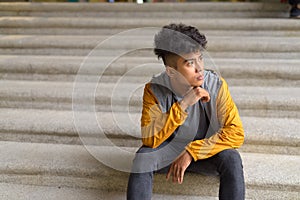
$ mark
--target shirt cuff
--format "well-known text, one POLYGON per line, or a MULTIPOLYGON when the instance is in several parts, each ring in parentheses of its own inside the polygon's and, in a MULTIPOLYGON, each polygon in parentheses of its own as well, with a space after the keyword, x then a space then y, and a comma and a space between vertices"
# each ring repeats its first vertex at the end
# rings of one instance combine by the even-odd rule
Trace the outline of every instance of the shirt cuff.
POLYGON ((192 144, 188 144, 185 149, 187 150, 185 151, 189 151, 188 152, 192 157, 195 162, 198 160, 197 154, 196 156, 190 146, 192 144))

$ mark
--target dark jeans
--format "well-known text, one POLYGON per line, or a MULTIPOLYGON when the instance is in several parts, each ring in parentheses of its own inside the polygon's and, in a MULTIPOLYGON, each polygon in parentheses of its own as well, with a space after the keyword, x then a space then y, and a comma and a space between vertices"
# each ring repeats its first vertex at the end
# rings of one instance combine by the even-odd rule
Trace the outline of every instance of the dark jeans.
MULTIPOLYGON (((229 149, 221 152, 210 158, 191 163, 189 167, 187 168, 187 172, 199 173, 203 174, 212 175, 216 175, 220 176, 220 180, 219 197, 220 200, 245 200, 245 188, 243 170, 242 161, 240 155, 237 151, 233 149, 229 149)), ((127 200, 150 200, 152 196, 153 171, 137 173, 131 173, 129 178, 127 192, 127 200)), ((133 164, 134 171, 137 172, 137 165, 144 166, 146 165, 142 164, 141 157, 135 157, 133 164)), ((153 165, 151 169, 161 172, 163 171, 166 172, 168 167, 166 167, 161 170, 157 167, 156 159, 154 159, 151 161, 153 165)), ((154 150, 146 147, 142 147, 137 153, 147 153, 154 150)), ((149 167, 149 161, 146 166, 149 167)))

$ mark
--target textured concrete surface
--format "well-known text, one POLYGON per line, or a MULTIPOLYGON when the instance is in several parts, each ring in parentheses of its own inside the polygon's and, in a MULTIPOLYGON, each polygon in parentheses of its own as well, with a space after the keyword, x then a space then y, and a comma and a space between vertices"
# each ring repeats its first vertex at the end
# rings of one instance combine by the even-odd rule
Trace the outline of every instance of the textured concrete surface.
MULTIPOLYGON (((121 79, 116 83, 97 83, 98 78, 93 82, 86 83, 80 82, 75 84, 70 82, 54 82, 24 81, 0 81, 4 87, 0 87, 0 96, 2 100, 0 104, 1 107, 54 109, 59 110, 63 109, 72 110, 72 106, 81 106, 85 111, 95 105, 97 111, 121 111, 126 112, 128 108, 138 113, 141 109, 143 88, 145 84, 141 83, 137 84, 133 83, 128 83, 121 79)), ((286 87, 267 87, 241 86, 229 87, 231 94, 241 113, 241 115, 248 116, 290 117, 298 118, 300 107, 300 87, 294 87, 290 88, 286 87)))
MULTIPOLYGON (((45 185, 59 187, 71 187, 90 188, 108 190, 125 191, 128 175, 109 168, 103 165, 90 155, 83 146, 71 145, 37 144, 31 143, 0 142, 1 153, 0 157, 2 161, 0 164, 1 177, 0 175, 1 182, 41 185, 45 185)), ((247 188, 251 190, 258 188, 263 191, 280 191, 290 194, 292 198, 299 193, 299 175, 295 172, 299 170, 300 162, 299 156, 277 155, 242 153, 244 165, 247 188)), ((164 175, 157 175, 155 179, 155 191, 159 193, 180 194, 185 195, 189 194, 210 196, 217 194, 218 177, 212 177, 188 174, 183 185, 175 185, 164 180, 164 175)), ((105 154, 110 157, 100 157, 103 159, 108 159, 115 164, 122 165, 122 169, 130 165, 133 154, 123 157, 120 150, 112 149, 105 147, 91 147, 95 150, 99 151, 97 156, 105 154), (112 158, 116 159, 113 162, 112 158)), ((251 194, 247 193, 248 197, 251 198, 251 194)), ((127 148, 130 152, 133 151, 127 148)))
MULTIPOLYGON (((115 60, 115 57, 89 57, 88 60, 89 64, 84 65, 84 57, 58 56, 32 56, 0 55, 0 73, 18 73, 21 75, 31 74, 56 75, 64 74, 68 75, 77 74, 80 68, 81 74, 92 75, 100 71, 104 71, 104 75, 111 76, 120 76, 126 74, 133 76, 140 76, 151 77, 152 74, 156 74, 164 70, 163 64, 153 54, 146 57, 137 57, 135 58, 123 56, 115 60), (136 68, 143 65, 147 65, 141 70, 137 70, 136 68), (112 61, 114 63, 107 64, 112 61)), ((215 66, 207 66, 207 68, 212 68, 215 70, 220 72, 223 77, 230 78, 243 79, 250 78, 260 78, 265 80, 272 79, 291 79, 295 81, 300 77, 300 60, 272 59, 245 59, 215 58, 206 58, 209 63, 214 62, 215 66)))
MULTIPOLYGON (((106 64, 116 59, 112 57, 88 57, 88 64, 84 64, 84 57, 60 56, 32 56, 0 55, 0 76, 2 80, 45 81, 58 81, 71 82, 75 81, 80 68, 80 82, 90 82, 100 77, 102 73, 101 82, 110 83, 116 83, 121 80, 127 83, 144 83, 149 80, 151 76, 164 70, 164 66, 157 59, 154 55, 146 57, 134 57, 122 56, 111 64, 106 64)), ((212 59, 208 58, 207 68, 212 69, 220 73, 226 80, 230 86, 253 86, 258 85, 262 87, 273 87, 277 85, 281 87, 300 87, 300 68, 298 67, 300 64, 299 60, 277 59, 250 59, 214 58, 212 59)))
POLYGON ((8 11, 1 12, 0 16, 16 16, 49 17, 99 17, 97 18, 104 17, 110 17, 129 18, 133 17, 140 18, 150 18, 148 17, 157 18, 182 18, 180 19, 189 18, 205 18, 209 17, 214 18, 249 18, 253 17, 255 18, 259 17, 274 18, 288 18, 288 11, 283 11, 279 12, 273 11, 265 11, 267 12, 261 11, 222 11, 224 12, 210 10, 200 11, 192 11, 184 12, 180 11, 174 12, 168 12, 160 10, 153 11, 149 12, 141 11, 138 9, 135 11, 130 13, 125 11, 113 12, 89 11, 74 12, 70 11, 59 12, 59 10, 53 12, 49 12, 33 11, 35 12, 27 11, 20 11, 20 12, 8 11))
MULTIPOLYGON (((103 63, 110 60, 109 56, 119 55, 137 46, 152 45, 151 32, 143 30, 111 42, 90 56, 93 60, 82 72, 79 94, 75 101, 79 103, 76 109, 85 109, 93 112, 80 112, 72 113, 72 85, 81 62, 97 43, 115 34, 128 29, 153 26, 158 27, 171 22, 182 22, 194 25, 206 34, 209 40, 208 47, 209 54, 217 65, 217 70, 227 79, 232 95, 239 107, 245 129, 246 137, 245 144, 240 150, 244 163, 247 191, 247 199, 269 200, 284 199, 299 199, 300 179, 298 172, 300 164, 299 149, 299 117, 300 102, 299 95, 300 21, 288 19, 288 4, 274 3, 213 3, 165 4, 56 4, 0 3, 0 32, 3 34, 0 39, 0 141, 0 199, 7 199, 105 199, 124 199, 128 174, 108 167, 103 164, 109 165, 116 169, 129 169, 135 150, 140 145, 139 134, 140 103, 143 83, 164 67, 152 64, 158 63, 151 49, 134 51, 113 63, 105 72, 95 93, 98 113, 93 114, 94 107, 82 108, 92 103, 87 100, 87 91, 91 92, 91 83, 99 78, 98 69, 104 69, 103 63), (115 112, 113 116, 108 112, 112 103, 115 112), (82 142, 99 146, 81 146, 82 142), (143 65, 143 70, 137 70, 137 66, 143 65), (130 98, 126 104, 129 89, 130 98), (128 116, 126 108, 131 111, 128 116), (77 129, 81 134, 79 139, 77 129)), ((183 185, 176 185, 166 182, 163 175, 155 175, 155 194, 153 199, 216 199, 218 188, 218 178, 187 174, 183 185)))
MULTIPOLYGON (((110 191, 110 192, 92 189, 83 189, 63 187, 40 186, 28 185, 13 184, 1 183, 0 188, 1 193, 0 196, 1 199, 18 200, 40 200, 41 198, 44 200, 57 200, 55 199, 73 200, 125 200, 126 196, 125 192, 110 191)), ((154 193, 152 199, 155 200, 217 200, 217 197, 202 196, 180 195, 160 194, 154 193)), ((271 200, 289 199, 293 198, 288 193, 284 193, 275 191, 265 192, 262 197, 267 200, 271 200), (274 195, 270 195, 271 192, 274 195)), ((259 196, 252 195, 252 198, 246 198, 246 200, 251 199, 259 199, 259 196)), ((253 194, 257 192, 253 190, 247 190, 247 192, 253 194)), ((295 199, 298 197, 294 195, 295 199)))
MULTIPOLYGON (((113 138, 119 138, 132 136, 139 140, 140 132, 139 124, 140 114, 136 113, 129 114, 125 113, 114 113, 100 112, 96 113, 80 112, 76 112, 74 116, 72 111, 37 110, 35 109, 0 109, 0 130, 3 134, 7 132, 6 136, 1 135, 3 140, 7 139, 7 140, 15 138, 16 142, 17 141, 27 138, 24 135, 22 139, 22 134, 29 134, 27 137, 33 135, 32 140, 39 135, 45 136, 44 142, 48 141, 47 135, 54 138, 57 137, 59 143, 59 137, 70 137, 70 143, 77 135, 76 122, 78 127, 85 124, 88 128, 85 133, 82 129, 78 130, 84 135, 89 135, 100 136, 101 134, 100 126, 107 136, 113 138), (100 124, 93 125, 93 119, 97 120, 100 124), (79 120, 74 121, 74 117, 79 120)), ((241 116, 245 131, 246 143, 261 145, 266 145, 299 147, 300 137, 298 129, 298 124, 300 123, 300 119, 296 118, 267 118, 247 117, 241 116)))
POLYGON ((120 3, 112 5, 110 4, 74 4, 70 5, 66 3, 55 4, 51 3, 36 4, 20 3, 11 4, 9 3, 1 3, 0 11, 13 11, 20 12, 24 11, 41 12, 55 12, 59 11, 64 12, 68 11, 75 12, 81 11, 82 12, 92 11, 113 12, 125 11, 130 12, 139 10, 145 12, 149 12, 162 11, 167 12, 190 11, 205 11, 209 10, 225 12, 223 11, 252 11, 254 12, 258 10, 261 11, 284 11, 288 9, 288 6, 284 4, 280 4, 272 2, 270 3, 249 3, 245 2, 233 3, 229 3, 219 2, 221 3, 207 2, 201 3, 200 7, 198 3, 191 3, 185 4, 168 3, 152 4, 143 4, 145 5, 132 4, 120 3))
MULTIPOLYGON (((15 35, 107 35, 116 34, 128 30, 124 27, 109 29, 99 27, 93 28, 75 28, 77 29, 71 28, 58 27, 48 28, 38 28, 40 29, 32 28, 27 28, 25 29, 21 27, 7 28, 0 28, 0 32, 4 34, 15 35)), ((249 30, 208 30, 203 27, 201 30, 204 31, 207 36, 216 36, 220 35, 227 36, 251 36, 254 34, 253 31, 249 30)), ((255 35, 260 36, 272 37, 283 36, 300 36, 300 30, 291 30, 284 29, 275 31, 269 30, 259 30, 255 31, 255 35)), ((197 15, 201 15, 203 13, 197 13, 197 15)), ((208 15, 215 14, 210 12, 208 15)), ((147 32, 144 33, 147 34, 147 32)), ((284 13, 287 14, 289 13, 284 13)))
MULTIPOLYGON (((18 200, 55 200, 59 199, 68 200, 125 200, 126 196, 125 192, 109 191, 111 192, 92 189, 83 189, 63 187, 39 186, 30 185, 10 184, 0 183, 0 190, 1 192, 0 197, 1 199, 18 200)), ((214 200, 219 199, 215 197, 201 196, 179 195, 170 195, 154 194, 152 199, 155 200, 214 200)))
POLYGON ((60 28, 65 27, 72 28, 112 28, 110 29, 119 28, 126 29, 146 27, 160 27, 163 25, 170 23, 171 20, 177 20, 187 24, 192 24, 202 30, 224 30, 228 29, 239 30, 287 30, 298 30, 299 22, 296 20, 290 20, 285 18, 277 19, 268 18, 264 19, 246 18, 199 18, 195 19, 194 17, 188 18, 163 18, 159 17, 160 20, 153 20, 153 18, 125 18, 109 17, 104 20, 97 20, 91 17, 75 18, 69 17, 55 17, 51 18, 35 17, 27 17, 10 16, 6 17, 1 17, 0 24, 3 28, 32 28, 36 26, 40 26, 40 28, 51 28, 49 27, 60 28))
MULTIPOLYGON (((71 200, 125 200, 126 196, 125 192, 110 191, 110 192, 92 189, 83 189, 63 187, 40 186, 28 185, 13 184, 1 183, 0 188, 1 193, 0 196, 1 199, 18 200, 40 200, 41 198, 44 200, 54 200, 58 199, 71 200)), ((217 200, 217 197, 201 196, 182 195, 160 194, 154 193, 152 199, 155 200, 217 200)), ((263 195, 252 195, 252 198, 246 198, 246 200, 254 199, 258 199, 262 197, 267 200, 271 200, 292 199, 292 198, 297 199, 297 193, 294 193, 294 196, 289 195, 292 193, 284 193, 276 191, 272 191, 270 192, 266 191, 263 195)), ((248 193, 257 194, 256 190, 247 190, 248 193)))
MULTIPOLYGON (((109 42, 101 43, 109 37, 105 36, 73 36, 49 35, 45 36, 33 35, 8 35, 0 38, 0 48, 12 49, 25 48, 43 49, 47 48, 51 49, 83 49, 92 50, 99 44, 101 44, 101 50, 119 49, 129 50, 142 48, 153 47, 153 35, 159 30, 160 26, 148 30, 154 34, 147 36, 137 36, 131 34, 139 34, 138 30, 120 35, 109 40, 109 42)), ((299 52, 300 48, 300 43, 298 37, 259 37, 251 36, 253 37, 240 36, 238 39, 227 36, 212 36, 208 38, 210 44, 207 50, 210 52, 233 52, 231 51, 247 52, 299 52), (243 43, 240 42, 241 39, 243 43)), ((45 22, 40 23, 45 25, 45 22)))
MULTIPOLYGON (((47 47, 45 48, 27 48, 4 48, 0 49, 0 54, 5 55, 52 55, 78 56, 87 56, 92 53, 91 49, 61 48, 52 47, 54 48, 47 47)), ((210 51, 210 56, 217 58, 245 58, 258 59, 256 58, 265 59, 263 58, 270 59, 296 59, 300 57, 300 52, 260 52, 252 51, 250 52, 232 51, 223 52, 219 51, 210 51)), ((103 56, 122 55, 125 53, 129 53, 133 56, 138 57, 152 55, 153 51, 148 49, 136 51, 131 52, 129 49, 116 50, 112 49, 105 49, 97 50, 97 52, 94 52, 96 56, 103 56)), ((97 44, 96 42, 94 48, 97 44)))

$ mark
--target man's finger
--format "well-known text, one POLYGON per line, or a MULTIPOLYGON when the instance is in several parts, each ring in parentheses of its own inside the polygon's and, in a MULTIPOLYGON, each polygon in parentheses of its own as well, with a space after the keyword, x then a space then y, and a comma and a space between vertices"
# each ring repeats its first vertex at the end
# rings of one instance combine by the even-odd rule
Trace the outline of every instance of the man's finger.
POLYGON ((178 183, 179 182, 180 172, 180 167, 177 165, 175 165, 174 168, 174 173, 173 180, 174 184, 176 181, 178 183))
POLYGON ((209 96, 203 96, 201 99, 201 101, 205 103, 208 102, 209 102, 210 99, 209 96))
POLYGON ((177 172, 177 168, 175 165, 173 168, 173 173, 172 174, 173 178, 172 179, 174 183, 176 182, 177 172))
POLYGON ((168 171, 166 178, 168 181, 172 172, 172 166, 173 166, 172 164, 168 171))
POLYGON ((176 171, 176 175, 175 180, 178 184, 180 180, 181 171, 181 168, 179 167, 177 167, 176 171))
POLYGON ((180 184, 182 184, 184 176, 184 170, 181 170, 179 181, 180 184))

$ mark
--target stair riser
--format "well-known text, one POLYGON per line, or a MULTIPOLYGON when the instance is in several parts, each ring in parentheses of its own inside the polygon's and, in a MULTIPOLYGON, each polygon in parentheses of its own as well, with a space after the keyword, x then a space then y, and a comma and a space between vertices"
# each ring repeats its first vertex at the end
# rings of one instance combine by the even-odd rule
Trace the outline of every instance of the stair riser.
MULTIPOLYGON (((54 27, 46 28, 41 28, 37 29, 33 27, 31 28, 0 28, 0 33, 8 35, 108 35, 117 34, 124 31, 129 30, 125 28, 112 28, 108 29, 99 27, 100 28, 82 28, 78 27, 68 28, 58 28, 54 27)), ((203 27, 201 30, 205 31, 205 35, 217 36, 221 35, 226 36, 250 36, 257 35, 255 36, 274 37, 300 37, 300 31, 294 30, 288 30, 290 31, 282 30, 275 31, 265 30, 256 30, 255 32, 251 30, 209 30, 203 27)), ((146 34, 148 33, 143 33, 146 34)))
MULTIPOLYGON (((10 133, 5 133, 0 130, 0 141, 24 142, 43 143, 59 144, 78 145, 82 145, 82 141, 79 137, 75 131, 73 136, 68 132, 69 136, 50 133, 33 132, 29 133, 23 132, 18 133, 14 133, 15 130, 4 130, 10 133)), ((239 150, 241 152, 255 153, 270 154, 295 155, 300 155, 300 148, 295 146, 276 146, 276 144, 272 145, 273 144, 267 145, 260 145, 259 142, 249 140, 246 138, 245 142, 239 150)), ((124 138, 116 138, 108 133, 107 134, 107 138, 115 145, 121 147, 141 147, 141 139, 136 139, 128 138, 128 136, 124 136, 124 138)), ((88 144, 91 145, 108 145, 104 143, 102 144, 98 142, 88 144)))
MULTIPOLYGON (((108 144, 103 139, 104 135, 119 146, 133 146, 137 147, 141 145, 140 120, 141 113, 129 113, 115 112, 111 113, 105 112, 100 112, 96 113, 90 112, 55 111, 45 110, 25 110, 1 109, 0 136, 3 140, 37 142, 48 143, 58 143, 77 144, 81 143, 78 137, 80 135, 82 141, 86 144, 97 144, 107 146, 108 144)), ((254 149, 256 144, 258 150, 274 146, 273 152, 279 152, 281 148, 283 154, 289 147, 291 152, 298 148, 300 140, 297 127, 300 119, 292 118, 263 118, 249 117, 241 116, 245 132, 245 145, 253 145, 246 148, 246 151, 254 149), (287 133, 281 134, 288 129, 290 130, 287 133)))
MULTIPOLYGON (((268 117, 283 117, 300 118, 299 110, 300 112, 300 105, 294 105, 294 100, 283 102, 268 102, 256 100, 246 102, 242 100, 236 100, 235 102, 240 111, 241 115, 247 116, 268 117)), ((20 109, 25 108, 59 110, 73 110, 72 99, 49 98, 45 99, 46 98, 31 97, 25 98, 7 97, 0 102, 0 108, 18 108, 20 109)), ((79 105, 78 101, 75 105, 83 107, 80 109, 88 111, 90 108, 95 106, 95 111, 104 111, 109 112, 112 110, 111 105, 114 111, 124 112, 129 109, 133 112, 140 112, 142 106, 140 101, 132 102, 128 105, 121 105, 122 101, 112 104, 110 98, 104 100, 102 97, 96 100, 95 104, 88 104, 89 100, 88 99, 86 103, 83 99, 79 105)))
MULTIPOLYGON (((8 81, 2 81, 4 87, 0 88, 0 96, 1 100, 0 105, 3 108, 31 108, 71 110, 73 106, 77 107, 84 110, 93 109, 95 105, 97 111, 110 111, 112 110, 126 112, 128 108, 132 112, 140 112, 142 105, 142 98, 144 83, 129 83, 124 79, 114 83, 100 82, 96 76, 95 79, 88 83, 78 82, 24 82, 18 81, 14 82, 8 81)), ((256 113, 255 116, 261 112, 263 115, 273 113, 277 116, 298 117, 300 108, 299 88, 295 87, 296 88, 277 87, 275 91, 273 87, 234 87, 230 87, 231 94, 241 112, 246 111, 245 113, 256 113)))
MULTIPOLYGON (((287 79, 283 79, 279 78, 275 79, 259 78, 261 79, 251 78, 230 78, 226 76, 222 75, 230 86, 248 86, 259 85, 262 87, 271 87, 276 85, 282 87, 300 87, 300 80, 287 79)), ((0 73, 0 80, 8 80, 12 81, 17 80, 30 81, 34 80, 35 81, 46 81, 57 82, 55 81, 73 82, 77 79, 75 75, 61 75, 63 74, 55 75, 31 74, 7 73, 0 73)), ((142 84, 149 81, 149 77, 147 76, 144 77, 140 76, 135 76, 133 77, 127 77, 126 79, 127 83, 138 83, 142 84)), ((102 76, 101 79, 103 82, 110 83, 115 83, 123 77, 117 76, 113 76, 102 76)), ((98 78, 93 76, 87 75, 89 76, 82 77, 81 81, 85 82, 89 82, 91 78, 93 79, 98 78)))
MULTIPOLYGON (((36 161, 30 164, 25 161, 26 168, 21 169, 17 166, 5 167, 5 165, 2 166, 1 171, 0 182, 32 185, 52 186, 61 187, 67 187, 93 189, 100 189, 106 191, 126 191, 126 189, 128 178, 128 173, 116 171, 104 166, 100 163, 97 163, 85 152, 88 157, 85 161, 90 163, 85 163, 85 165, 90 165, 87 169, 79 168, 72 166, 64 166, 65 164, 55 162, 52 165, 48 166, 51 162, 41 163, 41 166, 37 165, 36 161)), ((198 175, 194 174, 186 173, 183 185, 175 185, 170 182, 166 182, 165 178, 165 174, 156 174, 154 181, 154 190, 156 193, 181 194, 188 194, 210 196, 217 196, 218 192, 219 178, 215 177, 198 175), (199 184, 202 187, 199 189, 199 184)), ((259 197, 265 198, 270 195, 278 195, 279 192, 284 193, 285 196, 290 198, 297 197, 299 186, 292 184, 291 185, 285 184, 272 185, 270 182, 263 184, 261 179, 265 176, 259 177, 257 183, 253 178, 251 173, 259 174, 260 166, 256 169, 250 168, 256 164, 248 162, 256 158, 258 163, 263 162, 262 156, 259 157, 255 154, 250 154, 246 157, 242 154, 245 170, 245 176, 247 181, 246 185, 247 189, 247 198, 255 198, 259 197), (256 192, 252 193, 253 189, 256 192)), ((292 157, 276 156, 281 158, 276 165, 283 164, 284 166, 280 167, 281 169, 287 165, 286 161, 290 161, 292 157)), ((269 156, 270 162, 275 163, 275 158, 269 156)), ((66 158, 66 162, 74 161, 76 157, 71 159, 66 158)), ((53 156, 58 154, 58 151, 54 154, 49 154, 53 156)), ((111 156, 116 156, 114 152, 112 152, 111 156)), ((298 160, 291 163, 297 164, 298 160)), ((30 149, 24 149, 25 153, 30 149)), ((42 152, 37 155, 42 156, 42 152)), ((267 168, 263 166, 261 170, 267 168)), ((80 151, 76 153, 84 153, 80 151)), ((66 156, 63 152, 62 156, 66 156)), ((267 176, 270 172, 266 172, 267 176)), ((285 183, 290 182, 285 180, 285 183)))
POLYGON ((182 19, 193 18, 235 18, 288 18, 289 16, 287 11, 277 12, 273 11, 267 12, 255 12, 251 11, 233 12, 219 12, 215 11, 193 12, 194 11, 188 12, 142 12, 138 11, 133 13, 133 12, 85 12, 47 12, 28 12, 24 11, 22 12, 1 12, 0 16, 24 16, 29 17, 27 16, 36 17, 85 17, 106 18, 110 18, 108 17, 117 18, 157 18, 157 19, 165 17, 166 18, 174 18, 174 19, 178 18, 182 19))
MULTIPOLYGON (((0 47, 4 53, 6 49, 7 51, 20 50, 47 50, 51 53, 51 49, 56 50, 63 50, 70 51, 75 50, 90 51, 94 49, 93 55, 102 56, 105 51, 114 51, 122 53, 123 52, 129 53, 133 51, 140 51, 140 49, 152 48, 149 50, 142 50, 153 54, 153 36, 148 36, 136 38, 131 36, 117 36, 109 38, 104 36, 92 38, 84 37, 38 37, 35 39, 32 37, 26 37, 19 36, 22 37, 17 39, 10 37, 0 40, 0 47)), ((285 38, 285 42, 280 40, 284 38, 275 38, 271 39, 261 38, 253 38, 247 37, 238 39, 230 38, 211 38, 207 52, 244 52, 283 53, 285 52, 296 53, 300 52, 300 41, 296 38, 285 38), (241 44, 241 40, 243 40, 241 44)))
POLYGON ((254 12, 258 11, 272 11, 277 12, 289 10, 289 6, 287 4, 283 4, 271 2, 266 3, 244 2, 236 2, 232 3, 222 2, 214 3, 216 2, 201 2, 201 4, 197 3, 190 2, 187 4, 179 4, 168 2, 169 3, 149 4, 142 4, 144 5, 136 4, 119 3, 115 4, 104 3, 92 4, 75 4, 61 3, 57 4, 51 3, 45 3, 41 4, 37 3, 33 4, 25 3, 17 3, 13 4, 7 3, 1 3, 0 11, 33 12, 43 12, 43 13, 60 11, 61 12, 123 12, 121 11, 134 12, 138 11, 145 12, 155 12, 159 11, 164 12, 195 12, 193 11, 201 12, 209 10, 213 11, 226 12, 250 11, 254 12))
MULTIPOLYGON (((93 64, 85 64, 84 59, 76 61, 71 58, 67 60, 63 60, 53 57, 51 59, 39 60, 29 59, 25 57, 25 61, 16 56, 0 59, 0 73, 3 74, 3 79, 6 75, 17 76, 33 76, 46 76, 45 81, 47 76, 66 76, 70 75, 75 76, 79 74, 92 76, 96 74, 103 73, 100 75, 109 76, 124 76, 121 78, 135 76, 144 78, 143 82, 153 75, 162 72, 165 68, 160 60, 159 62, 153 54, 153 58, 149 57, 142 60, 135 57, 129 57, 125 59, 122 57, 117 60, 113 58, 94 59, 88 58, 87 62, 93 62, 93 64), (113 62, 112 65, 108 63, 113 62)), ((253 59, 229 61, 211 58, 207 57, 208 65, 206 68, 214 70, 218 72, 224 77, 231 79, 272 79, 299 80, 300 74, 300 62, 293 62, 290 60, 275 63, 271 62, 266 62, 253 59)))
MULTIPOLYGON (((6 183, 11 183, 43 186, 66 187, 86 189, 100 189, 104 191, 109 191, 126 192, 128 178, 128 174, 118 173, 118 175, 114 174, 110 176, 103 175, 103 176, 96 178, 84 178, 74 177, 43 175, 44 176, 36 175, 0 175, 0 181, 6 183)), ((154 192, 156 193, 168 195, 191 195, 208 196, 217 197, 219 181, 216 177, 206 177, 198 175, 194 175, 186 174, 185 177, 184 183, 180 185, 175 185, 170 182, 165 182, 165 174, 156 174, 154 181, 154 192)), ((262 187, 258 187, 254 185, 246 185, 246 199, 279 199, 283 198, 292 199, 298 199, 299 192, 290 189, 286 186, 281 186, 282 188, 278 190, 274 190, 274 188, 262 187)))
MULTIPOLYGON (((61 55, 68 56, 88 56, 92 50, 72 49, 57 49, 53 48, 41 49, 33 49, 29 48, 23 49, 18 49, 0 49, 0 54, 3 55, 38 55, 45 56, 52 55, 63 56, 61 55)), ((294 52, 289 53, 287 52, 278 53, 274 52, 265 53, 259 52, 242 52, 236 51, 238 52, 210 52, 210 56, 214 58, 243 58, 266 59, 297 59, 300 57, 300 53, 294 52)), ((122 56, 122 53, 114 50, 107 50, 97 53, 102 56, 110 56, 118 54, 122 56)), ((140 56, 144 57, 146 56, 153 55, 152 51, 141 51, 137 52, 131 53, 132 56, 140 56)))
MULTIPOLYGON (((93 29, 97 28, 105 29, 131 29, 149 27, 155 27, 159 28, 172 22, 191 24, 199 29, 203 31, 208 30, 234 30, 238 31, 245 30, 251 31, 256 30, 263 31, 299 31, 299 22, 285 18, 281 19, 264 19, 264 22, 259 19, 244 18, 238 19, 222 19, 214 18, 216 19, 188 18, 161 18, 158 20, 154 20, 152 18, 107 18, 104 20, 95 19, 94 17, 88 18, 80 18, 82 19, 60 17, 56 18, 22 17, 4 17, 0 19, 0 24, 2 28, 32 28, 36 27, 43 28, 78 28, 93 29)), ((256 34, 252 35, 256 37, 256 34)))

